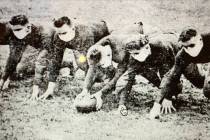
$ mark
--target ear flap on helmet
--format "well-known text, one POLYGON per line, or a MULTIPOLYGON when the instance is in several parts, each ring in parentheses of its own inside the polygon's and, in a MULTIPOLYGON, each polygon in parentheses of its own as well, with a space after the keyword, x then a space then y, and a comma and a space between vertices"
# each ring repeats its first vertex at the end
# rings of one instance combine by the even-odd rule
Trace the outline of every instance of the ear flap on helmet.
POLYGON ((101 53, 98 49, 94 49, 90 51, 92 52, 89 53, 89 57, 88 58, 89 62, 95 63, 99 62, 99 61, 101 58, 101 53))
POLYGON ((107 39, 100 44, 103 46, 110 45, 111 44, 109 39, 107 39))
POLYGON ((135 41, 132 41, 130 42, 125 45, 125 49, 126 51, 130 51, 135 49, 136 50, 140 49, 140 48, 139 44, 135 41))

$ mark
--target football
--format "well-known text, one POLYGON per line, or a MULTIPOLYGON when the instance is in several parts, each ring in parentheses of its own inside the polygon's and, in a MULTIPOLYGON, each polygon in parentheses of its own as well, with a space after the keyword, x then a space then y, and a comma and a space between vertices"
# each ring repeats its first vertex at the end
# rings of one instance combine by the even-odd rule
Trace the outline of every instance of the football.
POLYGON ((83 113, 88 113, 94 111, 96 111, 96 102, 97 102, 95 98, 91 98, 90 95, 87 95, 85 96, 79 100, 75 100, 74 103, 74 105, 77 111, 83 113))

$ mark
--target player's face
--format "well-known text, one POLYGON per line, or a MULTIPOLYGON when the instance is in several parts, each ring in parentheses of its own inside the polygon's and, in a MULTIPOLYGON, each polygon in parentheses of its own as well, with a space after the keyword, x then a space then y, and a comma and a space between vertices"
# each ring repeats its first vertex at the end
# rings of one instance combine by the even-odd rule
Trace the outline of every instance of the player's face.
POLYGON ((110 66, 111 64, 112 66, 112 51, 110 46, 108 45, 104 46, 101 46, 101 51, 100 49, 101 55, 101 57, 99 62, 101 66, 101 67, 105 68, 110 66))
POLYGON ((75 30, 74 26, 70 26, 66 24, 65 23, 62 27, 58 28, 56 28, 57 33, 60 39, 66 42, 68 42, 72 40, 75 36, 75 30))
POLYGON ((25 26, 21 25, 11 25, 12 30, 15 36, 19 39, 24 39, 30 32, 31 34, 31 26, 28 24, 24 25, 25 26))
POLYGON ((144 45, 143 48, 142 46, 140 50, 136 50, 135 48, 135 50, 131 50, 129 51, 131 56, 135 59, 140 62, 144 62, 147 58, 150 54, 151 56, 151 49, 149 44, 144 45))
POLYGON ((191 38, 189 41, 185 42, 180 42, 181 46, 184 48, 185 52, 189 54, 190 56, 194 57, 198 56, 203 47, 203 43, 202 39, 200 35, 196 35, 196 36, 191 38))

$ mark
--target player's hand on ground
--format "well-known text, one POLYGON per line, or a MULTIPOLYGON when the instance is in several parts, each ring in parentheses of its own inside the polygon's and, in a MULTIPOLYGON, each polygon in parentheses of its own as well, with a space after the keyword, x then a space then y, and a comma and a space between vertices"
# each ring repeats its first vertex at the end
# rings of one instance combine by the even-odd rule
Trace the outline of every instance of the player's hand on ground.
POLYGON ((30 100, 38 100, 39 98, 38 99, 38 94, 34 93, 32 93, 32 97, 31 95, 30 100))
POLYGON ((159 103, 155 102, 154 103, 154 104, 151 110, 150 109, 149 118, 150 119, 152 120, 158 118, 160 116, 161 106, 159 103))
POLYGON ((9 88, 10 80, 9 79, 7 80, 6 81, 3 86, 2 89, 3 90, 5 90, 9 88))
POLYGON ((56 85, 56 83, 54 82, 49 82, 48 85, 48 87, 45 93, 41 96, 40 97, 39 99, 44 100, 53 95, 56 85))
POLYGON ((38 100, 39 91, 39 87, 37 85, 33 85, 33 90, 32 88, 33 92, 32 90, 32 97, 31 95, 30 100, 38 100))
POLYGON ((103 102, 102 97, 101 99, 102 93, 101 91, 100 91, 96 93, 92 95, 91 94, 91 98, 96 98, 96 110, 100 110, 102 106, 103 102))
POLYGON ((46 100, 49 96, 53 95, 53 91, 49 90, 47 90, 43 95, 39 97, 39 99, 44 100, 46 100))
POLYGON ((164 114, 172 113, 172 111, 176 111, 176 110, 173 105, 171 100, 165 99, 164 99, 162 103, 162 105, 161 114, 165 113, 164 114))

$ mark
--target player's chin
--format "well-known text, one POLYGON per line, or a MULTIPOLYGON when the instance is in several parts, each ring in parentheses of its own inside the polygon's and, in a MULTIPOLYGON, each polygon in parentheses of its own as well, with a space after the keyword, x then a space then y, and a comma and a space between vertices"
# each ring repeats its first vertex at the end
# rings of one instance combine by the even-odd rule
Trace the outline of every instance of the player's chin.
POLYGON ((187 52, 193 57, 197 57, 199 53, 195 52, 197 53, 193 52, 187 52))
POLYGON ((113 64, 104 64, 100 66, 103 68, 107 68, 113 64))
POLYGON ((185 50, 189 55, 193 57, 197 57, 199 55, 199 51, 191 50, 185 49, 185 50))
POLYGON ((141 57, 143 58, 139 58, 135 59, 139 61, 139 62, 143 62, 146 61, 147 57, 141 57))

